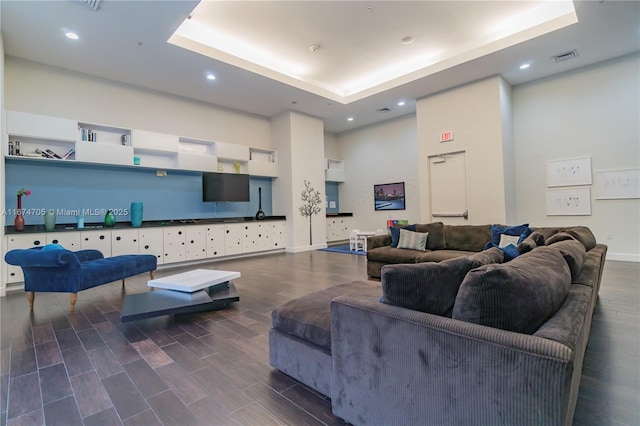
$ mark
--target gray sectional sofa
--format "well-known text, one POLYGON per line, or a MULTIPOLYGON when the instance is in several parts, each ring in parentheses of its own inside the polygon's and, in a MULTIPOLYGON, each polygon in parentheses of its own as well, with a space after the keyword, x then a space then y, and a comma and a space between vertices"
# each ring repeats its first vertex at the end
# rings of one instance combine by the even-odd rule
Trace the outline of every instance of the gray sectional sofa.
POLYGON ((270 335, 270 361, 273 366, 330 398, 334 414, 353 425, 447 425, 571 425, 575 408, 583 360, 608 246, 597 243, 587 227, 538 228, 518 245, 522 255, 503 263, 501 249, 493 248, 438 262, 388 265, 381 269, 381 282, 360 281, 339 285, 292 300, 273 311, 270 335))

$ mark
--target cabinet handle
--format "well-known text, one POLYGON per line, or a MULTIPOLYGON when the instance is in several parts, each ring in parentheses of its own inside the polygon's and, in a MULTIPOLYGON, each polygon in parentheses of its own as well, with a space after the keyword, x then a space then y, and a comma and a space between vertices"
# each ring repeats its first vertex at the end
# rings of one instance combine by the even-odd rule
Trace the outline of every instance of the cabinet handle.
POLYGON ((35 246, 37 246, 41 244, 42 243, 38 240, 35 240, 34 243, 35 246))
POLYGON ((190 243, 193 244, 194 244, 194 240, 191 240, 190 243))
POLYGON ((88 241, 89 240, 88 237, 84 237, 86 238, 83 240, 88 241))
POLYGON ((56 240, 55 238, 52 242, 55 244, 59 243, 58 242, 57 238, 56 240))
POLYGON ((144 249, 145 247, 145 249, 149 249, 149 245, 145 245, 144 249))
POLYGON ((136 240, 135 237, 133 241, 136 242, 137 242, 137 238, 136 240))
POLYGON ((178 235, 182 235, 182 231, 180 231, 179 230, 178 235))
POLYGON ((121 239, 121 237, 119 236, 115 238, 117 239, 115 240, 120 241, 121 239))
POLYGON ((99 239, 102 240, 104 240, 105 236, 104 235, 100 235, 99 239))
POLYGON ((15 276, 15 273, 10 273, 10 276, 13 276, 11 277, 15 276))

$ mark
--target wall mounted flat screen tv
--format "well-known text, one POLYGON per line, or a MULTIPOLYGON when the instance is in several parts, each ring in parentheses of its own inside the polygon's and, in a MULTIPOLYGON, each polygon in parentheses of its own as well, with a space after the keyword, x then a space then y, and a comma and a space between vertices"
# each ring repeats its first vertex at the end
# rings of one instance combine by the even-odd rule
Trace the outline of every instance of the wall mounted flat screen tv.
POLYGON ((378 184, 374 185, 374 198, 375 204, 374 206, 376 211, 383 210, 405 210, 405 187, 404 182, 397 182, 399 183, 378 184))
POLYGON ((243 202, 250 201, 249 180, 249 175, 245 174, 211 173, 207 172, 203 172, 202 177, 202 200, 205 202, 230 201, 237 202, 243 202))

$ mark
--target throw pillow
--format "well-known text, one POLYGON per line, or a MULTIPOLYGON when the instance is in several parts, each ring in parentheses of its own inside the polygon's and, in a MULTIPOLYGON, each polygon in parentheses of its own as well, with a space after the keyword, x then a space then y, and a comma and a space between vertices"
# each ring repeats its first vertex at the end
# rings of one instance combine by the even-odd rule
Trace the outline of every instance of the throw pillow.
POLYGON ((499 225, 492 225, 491 228, 492 239, 485 246, 485 250, 492 247, 496 247, 504 251, 505 258, 505 262, 511 260, 520 255, 520 251, 518 249, 518 245, 531 234, 531 230, 527 224, 517 226, 507 227, 499 225))
POLYGON ((44 246, 42 246, 41 251, 56 250, 65 250, 65 248, 61 245, 51 243, 53 244, 48 244, 44 246))
POLYGON ((485 265, 468 272, 459 288, 453 309, 452 318, 469 322, 521 333, 532 334, 558 310, 564 301, 571 285, 571 274, 567 263, 559 251, 551 247, 539 247, 509 262, 497 265, 485 265))
POLYGON ((381 284, 383 293, 380 302, 413 310, 450 317, 459 287, 465 276, 470 270, 486 264, 502 262, 503 254, 499 249, 494 248, 469 256, 464 256, 439 262, 427 262, 416 264, 403 264, 385 265, 381 271, 381 284))
POLYGON ((400 229, 404 229, 412 231, 416 231, 416 226, 417 225, 413 224, 412 225, 408 225, 404 227, 390 227, 391 239, 391 247, 397 247, 400 235, 400 229))
POLYGON ((404 229, 400 229, 400 236, 398 241, 397 248, 402 248, 409 249, 425 251, 426 247, 428 233, 422 233, 411 231, 404 229))

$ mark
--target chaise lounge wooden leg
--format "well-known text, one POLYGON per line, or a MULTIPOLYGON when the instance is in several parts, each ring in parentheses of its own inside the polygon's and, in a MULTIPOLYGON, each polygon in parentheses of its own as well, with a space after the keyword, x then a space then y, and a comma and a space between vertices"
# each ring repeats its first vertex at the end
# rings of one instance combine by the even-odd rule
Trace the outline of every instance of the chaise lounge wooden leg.
POLYGON ((155 278, 155 271, 150 271, 150 278, 153 279, 155 278))
POLYGON ((27 293, 29 305, 30 306, 30 310, 33 311, 33 308, 35 296, 35 292, 29 292, 27 293))
POLYGON ((71 293, 70 298, 70 311, 73 312, 75 311, 75 307, 77 300, 77 293, 71 293))
POLYGON ((122 287, 124 290, 125 286, 125 280, 123 277, 122 282, 122 287))

